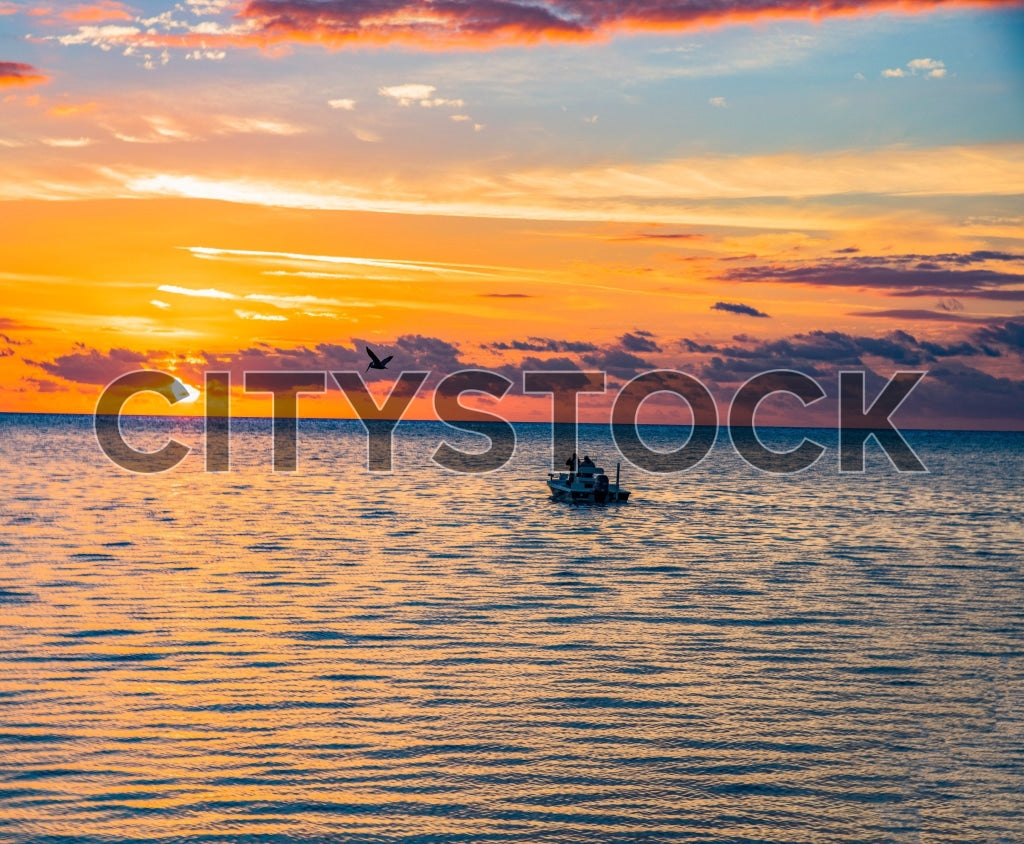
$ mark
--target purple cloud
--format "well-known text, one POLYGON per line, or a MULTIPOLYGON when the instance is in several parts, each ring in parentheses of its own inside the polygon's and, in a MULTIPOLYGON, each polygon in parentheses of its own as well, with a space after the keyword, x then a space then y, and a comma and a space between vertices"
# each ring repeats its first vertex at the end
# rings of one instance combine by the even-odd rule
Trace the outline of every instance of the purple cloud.
POLYGON ((1024 255, 986 250, 979 250, 969 253, 946 253, 934 255, 856 256, 809 263, 761 265, 733 268, 722 276, 723 281, 744 283, 757 282, 787 283, 826 287, 870 288, 886 292, 892 296, 913 297, 922 296, 952 298, 961 296, 993 300, 1024 301, 1024 290, 1016 289, 1024 285, 1024 274, 993 269, 965 268, 985 262, 1018 263, 1024 266, 1024 255))
POLYGON ((0 61, 0 87, 6 86, 29 85, 48 81, 48 77, 32 65, 16 62, 0 61))
POLYGON ((740 303, 729 303, 720 301, 711 307, 711 310, 715 310, 754 317, 761 318, 769 318, 768 314, 757 309, 751 306, 740 303))
MULTIPOLYGON (((709 25, 783 18, 808 20, 833 15, 871 14, 892 9, 923 11, 969 4, 965 0, 833 0, 826 5, 800 0, 598 0, 345 0, 248 0, 238 15, 255 27, 249 38, 254 43, 293 41, 337 48, 358 42, 365 44, 405 43, 426 49, 464 48, 479 49, 504 45, 566 40, 596 40, 610 33, 652 30, 680 30, 709 25)), ((970 6, 1013 7, 1016 0, 971 0, 970 6)))

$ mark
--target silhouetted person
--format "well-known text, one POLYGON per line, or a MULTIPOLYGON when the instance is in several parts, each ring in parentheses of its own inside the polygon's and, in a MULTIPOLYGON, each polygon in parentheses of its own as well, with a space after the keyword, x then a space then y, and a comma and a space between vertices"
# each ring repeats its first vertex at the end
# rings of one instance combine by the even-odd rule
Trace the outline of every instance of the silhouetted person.
POLYGON ((565 462, 571 472, 575 471, 577 460, 577 456, 576 452, 573 452, 572 456, 565 462))

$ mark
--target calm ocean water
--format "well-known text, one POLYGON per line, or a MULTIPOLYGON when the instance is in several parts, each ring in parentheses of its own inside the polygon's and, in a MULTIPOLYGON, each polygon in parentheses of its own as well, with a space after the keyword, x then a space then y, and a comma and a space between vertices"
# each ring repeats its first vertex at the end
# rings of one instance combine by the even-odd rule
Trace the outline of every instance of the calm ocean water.
MULTIPOLYGON (((0 416, 0 632, 0 841, 446 842, 453 841, 1017 842, 1024 840, 1024 534, 1021 521, 1024 434, 907 433, 930 474, 899 476, 873 443, 863 475, 838 475, 834 448, 810 471, 782 478, 759 474, 736 458, 724 433, 708 459, 686 474, 660 477, 623 467, 634 500, 622 507, 574 508, 549 501, 543 483, 550 458, 547 426, 518 426, 518 452, 509 467, 486 476, 453 475, 429 462, 445 431, 440 424, 402 423, 396 433, 396 473, 376 476, 365 471, 365 435, 357 422, 302 422, 298 473, 273 474, 267 423, 236 422, 233 472, 206 475, 198 453, 167 474, 137 477, 110 465, 94 442, 88 417, 0 416)), ((201 422, 136 420, 132 441, 155 448, 165 427, 201 447, 201 422)), ((580 447, 615 469, 607 428, 583 426, 580 447)), ((679 444, 680 431, 654 427, 644 435, 654 445, 679 444)), ((774 442, 795 445, 804 432, 774 431, 774 442)))

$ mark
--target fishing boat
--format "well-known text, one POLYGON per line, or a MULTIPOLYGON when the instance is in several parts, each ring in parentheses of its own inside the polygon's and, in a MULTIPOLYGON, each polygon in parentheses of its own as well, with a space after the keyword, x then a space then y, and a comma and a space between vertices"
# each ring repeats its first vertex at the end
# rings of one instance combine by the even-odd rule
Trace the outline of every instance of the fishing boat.
POLYGON ((619 502, 627 502, 630 492, 621 488, 620 483, 621 463, 616 464, 615 482, 611 483, 604 469, 596 465, 588 456, 577 462, 574 454, 567 463, 571 471, 558 473, 549 473, 547 483, 553 500, 569 502, 576 504, 599 504, 619 502))

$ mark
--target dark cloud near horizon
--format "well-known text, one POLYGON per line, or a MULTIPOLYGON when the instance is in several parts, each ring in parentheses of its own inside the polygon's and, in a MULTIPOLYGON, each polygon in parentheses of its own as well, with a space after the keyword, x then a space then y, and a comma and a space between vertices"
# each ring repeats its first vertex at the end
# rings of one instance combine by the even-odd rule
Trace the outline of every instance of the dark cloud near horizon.
POLYGON ((30 377, 26 377, 21 380, 27 383, 33 385, 35 392, 42 393, 50 393, 63 392, 67 389, 58 383, 49 379, 30 377))
POLYGON ((657 353, 663 350, 653 339, 654 335, 646 331, 638 330, 634 332, 628 332, 619 337, 619 342, 624 350, 633 353, 657 353))
POLYGON ((971 333, 966 339, 942 343, 917 338, 905 331, 897 330, 880 337, 855 336, 843 332, 818 330, 769 341, 749 340, 743 344, 708 344, 685 338, 679 341, 680 347, 691 354, 711 355, 711 360, 703 364, 700 376, 718 383, 741 382, 760 372, 776 369, 792 369, 814 377, 822 376, 842 367, 867 368, 865 359, 879 358, 895 366, 918 367, 937 364, 941 359, 979 357, 1002 357, 1005 351, 1020 353, 1024 340, 1024 323, 1011 320, 999 325, 988 325, 971 333))
POLYGON ((738 315, 742 315, 760 318, 769 318, 768 314, 748 305, 740 303, 730 303, 719 301, 709 309, 726 312, 738 315))
POLYGON ((136 352, 123 348, 114 348, 103 354, 95 349, 88 349, 79 342, 70 353, 59 356, 51 362, 25 359, 28 364, 41 368, 50 375, 75 383, 91 385, 105 385, 120 375, 130 371, 149 368, 148 362, 152 357, 169 356, 165 353, 157 352, 136 352))
POLYGON ((999 346, 1003 346, 1024 356, 1024 319, 1007 321, 1001 325, 990 325, 975 332, 972 336, 976 342, 999 346))
POLYGON ((505 374, 515 382, 521 371, 546 371, 550 372, 561 371, 579 371, 581 368, 577 362, 567 357, 541 358, 530 356, 525 358, 517 365, 509 365, 503 368, 505 374))
POLYGON ((171 369, 187 382, 201 387, 207 371, 229 371, 234 384, 243 385, 245 373, 282 372, 365 371, 368 360, 364 347, 369 345, 380 355, 395 355, 388 371, 369 373, 366 380, 392 380, 402 371, 428 371, 433 374, 427 385, 432 387, 445 376, 464 369, 489 369, 507 375, 519 389, 523 370, 550 371, 577 370, 585 367, 602 369, 625 379, 656 367, 633 352, 660 350, 648 332, 638 331, 622 335, 616 342, 601 347, 591 343, 534 338, 528 343, 498 343, 486 348, 513 351, 551 352, 553 356, 528 355, 517 363, 488 368, 465 358, 459 347, 442 339, 421 335, 403 335, 390 342, 351 338, 352 346, 328 343, 287 348, 261 342, 228 354, 200 351, 186 355, 160 350, 138 352, 116 347, 105 352, 78 344, 68 353, 49 361, 26 360, 51 376, 74 383, 101 386, 128 372, 141 369, 171 369))
POLYGON ((943 253, 934 255, 856 256, 801 264, 777 264, 740 267, 728 270, 721 278, 725 281, 742 283, 757 282, 790 283, 824 287, 870 288, 886 292, 891 296, 910 297, 926 296, 953 299, 960 296, 1003 301, 1024 301, 1024 289, 1014 289, 1024 286, 1024 273, 970 267, 983 262, 1024 263, 1024 255, 992 250, 978 250, 968 253, 943 253))
MULTIPOLYGON (((710 386, 717 397, 728 397, 731 387, 769 369, 792 369, 820 381, 834 399, 836 372, 844 368, 865 371, 870 395, 876 395, 887 380, 886 369, 928 369, 928 376, 915 391, 913 407, 906 416, 922 427, 934 426, 937 420, 961 420, 958 424, 978 424, 984 427, 1020 427, 1024 412, 1024 381, 988 374, 964 361, 1024 354, 1024 319, 1012 319, 980 326, 961 339, 937 343, 897 330, 880 337, 858 336, 835 331, 812 331, 774 340, 760 340, 743 333, 720 345, 685 339, 671 344, 685 353, 661 366, 645 358, 636 341, 645 341, 660 349, 649 332, 637 329, 591 351, 580 354, 530 355, 499 367, 483 367, 466 360, 458 347, 442 339, 420 335, 404 335, 391 342, 370 344, 380 353, 395 354, 396 369, 364 376, 390 382, 403 370, 428 370, 434 372, 424 389, 429 390, 444 376, 463 369, 484 368, 502 374, 514 383, 511 392, 521 393, 523 372, 598 370, 608 372, 608 392, 643 372, 664 368, 693 373, 710 386)), ((174 369, 185 381, 202 387, 205 371, 229 370, 237 387, 243 384, 243 372, 326 371, 365 371, 364 339, 352 338, 353 347, 331 344, 287 349, 260 342, 229 356, 200 353, 179 354, 156 350, 137 352, 118 347, 105 352, 77 343, 70 352, 51 361, 27 361, 53 378, 23 378, 24 383, 40 393, 66 390, 64 382, 103 386, 126 372, 141 368, 174 369)), ((834 405, 823 402, 812 410, 795 408, 801 420, 834 418, 834 405)), ((334 391, 332 380, 327 379, 328 392, 334 391)))
POLYGON ((353 337, 354 348, 335 344, 319 344, 313 347, 282 348, 260 343, 230 354, 220 354, 201 351, 193 355, 182 355, 156 350, 137 352, 122 348, 113 348, 106 352, 76 344, 71 352, 58 356, 52 361, 25 360, 51 375, 74 383, 104 386, 124 373, 138 369, 163 368, 174 362, 176 370, 184 380, 200 385, 206 371, 230 371, 235 383, 241 384, 245 372, 278 372, 346 370, 364 371, 369 360, 364 348, 369 345, 382 355, 395 354, 395 374, 403 370, 424 370, 445 374, 469 367, 462 361, 458 347, 440 339, 418 335, 402 335, 389 345, 353 337))
POLYGON ((252 371, 262 368, 273 371, 365 370, 369 360, 365 347, 371 347, 380 356, 395 355, 391 365, 396 373, 402 370, 432 370, 455 371, 465 367, 457 347, 441 339, 419 335, 402 335, 392 342, 351 338, 352 347, 329 343, 322 343, 312 347, 302 346, 291 348, 272 347, 266 344, 260 344, 229 355, 214 355, 202 353, 207 362, 207 368, 218 367, 252 371))
POLYGON ((567 341, 550 338, 530 337, 523 341, 515 340, 507 342, 499 342, 483 345, 482 348, 500 351, 546 352, 557 353, 580 353, 596 351, 598 347, 595 344, 583 341, 567 341))
POLYGON ((935 311, 920 309, 889 309, 876 311, 859 311, 847 312, 846 316, 867 317, 873 317, 889 319, 910 320, 924 320, 950 322, 965 324, 990 324, 992 321, 991 317, 975 317, 943 310, 935 311))
POLYGON ((994 376, 962 363, 950 362, 930 369, 916 391, 915 406, 926 408, 926 417, 933 427, 936 420, 975 420, 986 422, 997 419, 1009 423, 1017 430, 1024 430, 1024 381, 994 376))
POLYGON ((639 373, 658 368, 655 364, 640 356, 646 353, 657 353, 662 351, 651 332, 636 329, 618 337, 614 343, 599 345, 584 341, 566 341, 547 338, 532 337, 525 341, 498 342, 482 346, 482 348, 497 351, 548 352, 559 356, 551 357, 527 356, 517 363, 505 364, 495 370, 508 377, 518 386, 522 371, 554 371, 588 369, 601 370, 618 379, 629 380, 639 373), (568 354, 579 355, 571 359, 568 354))
MULTIPOLYGON (((862 337, 834 331, 812 331, 777 340, 763 341, 742 335, 731 344, 704 343, 685 338, 678 343, 682 350, 705 357, 702 365, 692 361, 690 369, 711 387, 727 390, 759 374, 776 369, 795 370, 818 381, 829 397, 810 408, 793 407, 793 424, 834 424, 838 410, 835 401, 837 372, 843 369, 865 372, 868 396, 877 396, 895 369, 927 370, 927 374, 900 413, 903 421, 918 427, 991 427, 1017 429, 1024 427, 1024 380, 994 376, 964 362, 968 358, 981 360, 1015 354, 1024 358, 1024 320, 1016 319, 982 326, 970 332, 964 339, 940 343, 920 339, 904 331, 894 331, 882 337, 862 337)), ((785 399, 771 399, 776 411, 785 406, 785 399)))
POLYGON ((627 380, 643 372, 657 368, 654 364, 623 348, 611 346, 604 348, 597 352, 583 355, 582 359, 588 368, 604 371, 611 375, 627 380))

